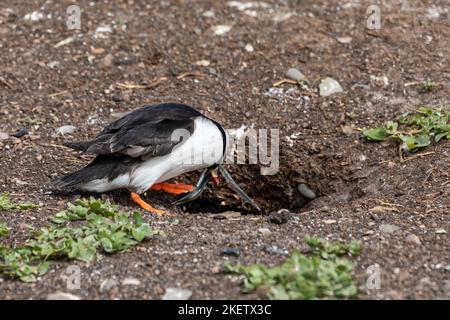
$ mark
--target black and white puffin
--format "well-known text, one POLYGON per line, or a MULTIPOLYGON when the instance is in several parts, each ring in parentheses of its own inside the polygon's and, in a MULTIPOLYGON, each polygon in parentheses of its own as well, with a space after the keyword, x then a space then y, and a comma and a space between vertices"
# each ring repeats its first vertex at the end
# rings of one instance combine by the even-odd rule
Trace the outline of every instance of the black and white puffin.
POLYGON ((70 187, 81 190, 100 193, 115 189, 126 188, 130 191, 132 200, 145 210, 157 214, 165 214, 164 210, 157 209, 141 199, 140 195, 148 190, 161 190, 178 195, 187 193, 174 203, 181 204, 195 199, 202 193, 208 181, 212 176, 214 182, 218 184, 218 171, 223 176, 230 186, 235 191, 246 201, 259 210, 259 208, 234 181, 221 164, 225 156, 228 140, 227 133, 221 125, 188 105, 176 103, 163 103, 165 104, 148 105, 133 111, 104 128, 93 140, 64 144, 73 149, 97 155, 93 161, 81 170, 57 179, 54 184, 58 188, 70 187), (165 181, 185 173, 200 169, 204 170, 195 186, 180 183, 170 184, 165 181))

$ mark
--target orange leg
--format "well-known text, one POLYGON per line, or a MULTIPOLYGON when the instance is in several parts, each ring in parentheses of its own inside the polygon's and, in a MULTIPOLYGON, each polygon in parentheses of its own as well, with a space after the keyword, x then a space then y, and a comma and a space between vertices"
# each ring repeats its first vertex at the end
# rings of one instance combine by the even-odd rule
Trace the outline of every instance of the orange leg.
POLYGON ((180 183, 172 184, 164 182, 153 185, 153 186, 149 188, 152 190, 162 190, 169 193, 177 195, 193 191, 194 187, 191 185, 180 183))
POLYGON ((131 199, 136 203, 143 209, 149 212, 161 215, 167 214, 166 211, 154 208, 149 204, 143 200, 141 198, 137 193, 131 192, 131 199))

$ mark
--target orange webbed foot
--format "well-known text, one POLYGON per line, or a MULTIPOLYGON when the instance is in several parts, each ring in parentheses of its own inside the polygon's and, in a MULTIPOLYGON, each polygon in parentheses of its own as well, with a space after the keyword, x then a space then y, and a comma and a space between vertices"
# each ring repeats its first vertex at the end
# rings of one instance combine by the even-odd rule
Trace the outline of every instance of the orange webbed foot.
POLYGON ((137 193, 131 192, 131 199, 136 203, 143 209, 149 212, 160 215, 169 215, 166 211, 154 208, 148 203, 143 200, 142 199, 137 193))
POLYGON ((149 188, 152 190, 160 190, 176 195, 191 192, 195 189, 192 185, 181 183, 172 184, 164 182, 153 185, 153 186, 149 188))

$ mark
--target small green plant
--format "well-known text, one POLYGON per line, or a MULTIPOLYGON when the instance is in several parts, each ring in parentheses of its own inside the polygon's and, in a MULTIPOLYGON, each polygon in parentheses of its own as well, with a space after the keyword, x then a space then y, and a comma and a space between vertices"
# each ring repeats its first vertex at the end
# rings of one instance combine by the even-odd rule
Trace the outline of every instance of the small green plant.
POLYGON ((8 227, 7 226, 4 222, 0 221, 0 237, 2 237, 8 235, 9 231, 8 227))
POLYGON ((38 119, 34 119, 28 116, 20 120, 20 122, 30 126, 37 125, 41 125, 42 123, 42 121, 38 119))
POLYGON ((155 235, 165 235, 162 231, 152 229, 149 225, 145 223, 140 213, 136 212, 132 214, 118 211, 115 205, 92 198, 76 200, 75 204, 69 203, 67 209, 56 214, 53 219, 54 225, 35 231, 33 237, 23 245, 15 247, 0 245, 0 273, 15 277, 25 282, 36 281, 37 277, 46 273, 49 267, 48 261, 63 258, 75 259, 86 262, 90 262, 94 260, 99 249, 106 253, 111 253, 125 251, 140 242, 155 235), (77 222, 72 226, 72 222, 77 222))
POLYGON ((347 112, 345 116, 346 116, 346 118, 352 121, 358 118, 358 115, 353 112, 347 112))
POLYGON ((438 85, 436 82, 430 79, 425 80, 427 81, 422 82, 422 84, 420 86, 420 91, 425 92, 430 92, 434 90, 438 85))
POLYGON ((450 139, 450 123, 449 125, 450 112, 442 109, 443 108, 433 109, 422 105, 416 112, 408 112, 401 115, 397 122, 392 121, 388 121, 385 126, 381 127, 364 130, 363 135, 367 140, 376 141, 383 141, 390 138, 401 142, 403 150, 410 152, 414 152, 421 148, 425 147, 431 144, 433 136, 436 144, 443 138, 450 139))
POLYGON ((8 193, 1 193, 0 196, 0 211, 5 211, 14 209, 25 210, 33 209, 38 207, 39 206, 31 203, 13 203, 10 198, 8 193))
POLYGON ((249 266, 235 265, 224 263, 224 270, 229 273, 240 274, 244 276, 244 292, 248 293, 261 290, 265 293, 267 298, 279 300, 296 299, 341 298, 349 298, 357 296, 357 289, 351 274, 355 264, 342 256, 348 255, 353 257, 361 252, 361 243, 353 241, 348 244, 338 243, 331 244, 322 239, 307 236, 304 241, 310 246, 312 253, 311 257, 303 255, 296 251, 280 265, 271 268, 263 265, 254 264, 249 266))

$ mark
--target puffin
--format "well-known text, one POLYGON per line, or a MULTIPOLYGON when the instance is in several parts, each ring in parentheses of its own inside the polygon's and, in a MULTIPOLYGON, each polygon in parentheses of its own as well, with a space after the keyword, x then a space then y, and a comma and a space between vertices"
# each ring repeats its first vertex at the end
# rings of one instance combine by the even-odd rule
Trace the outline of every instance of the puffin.
POLYGON ((228 184, 244 201, 249 203, 259 211, 259 207, 238 185, 222 165, 230 141, 226 131, 218 122, 204 115, 191 106, 179 103, 161 103, 163 104, 147 105, 137 109, 108 125, 92 140, 64 143, 66 147, 96 156, 93 161, 79 171, 58 178, 53 184, 58 189, 70 188, 90 192, 101 193, 116 189, 128 189, 132 200, 143 209, 152 213, 162 215, 168 212, 156 208, 140 197, 148 190, 160 190, 179 196, 174 204, 179 205, 198 198, 202 193, 208 181, 212 179, 215 185, 219 185, 220 181, 219 174, 226 180, 228 184), (195 170, 202 170, 196 185, 180 183, 169 183, 165 181, 195 170))

